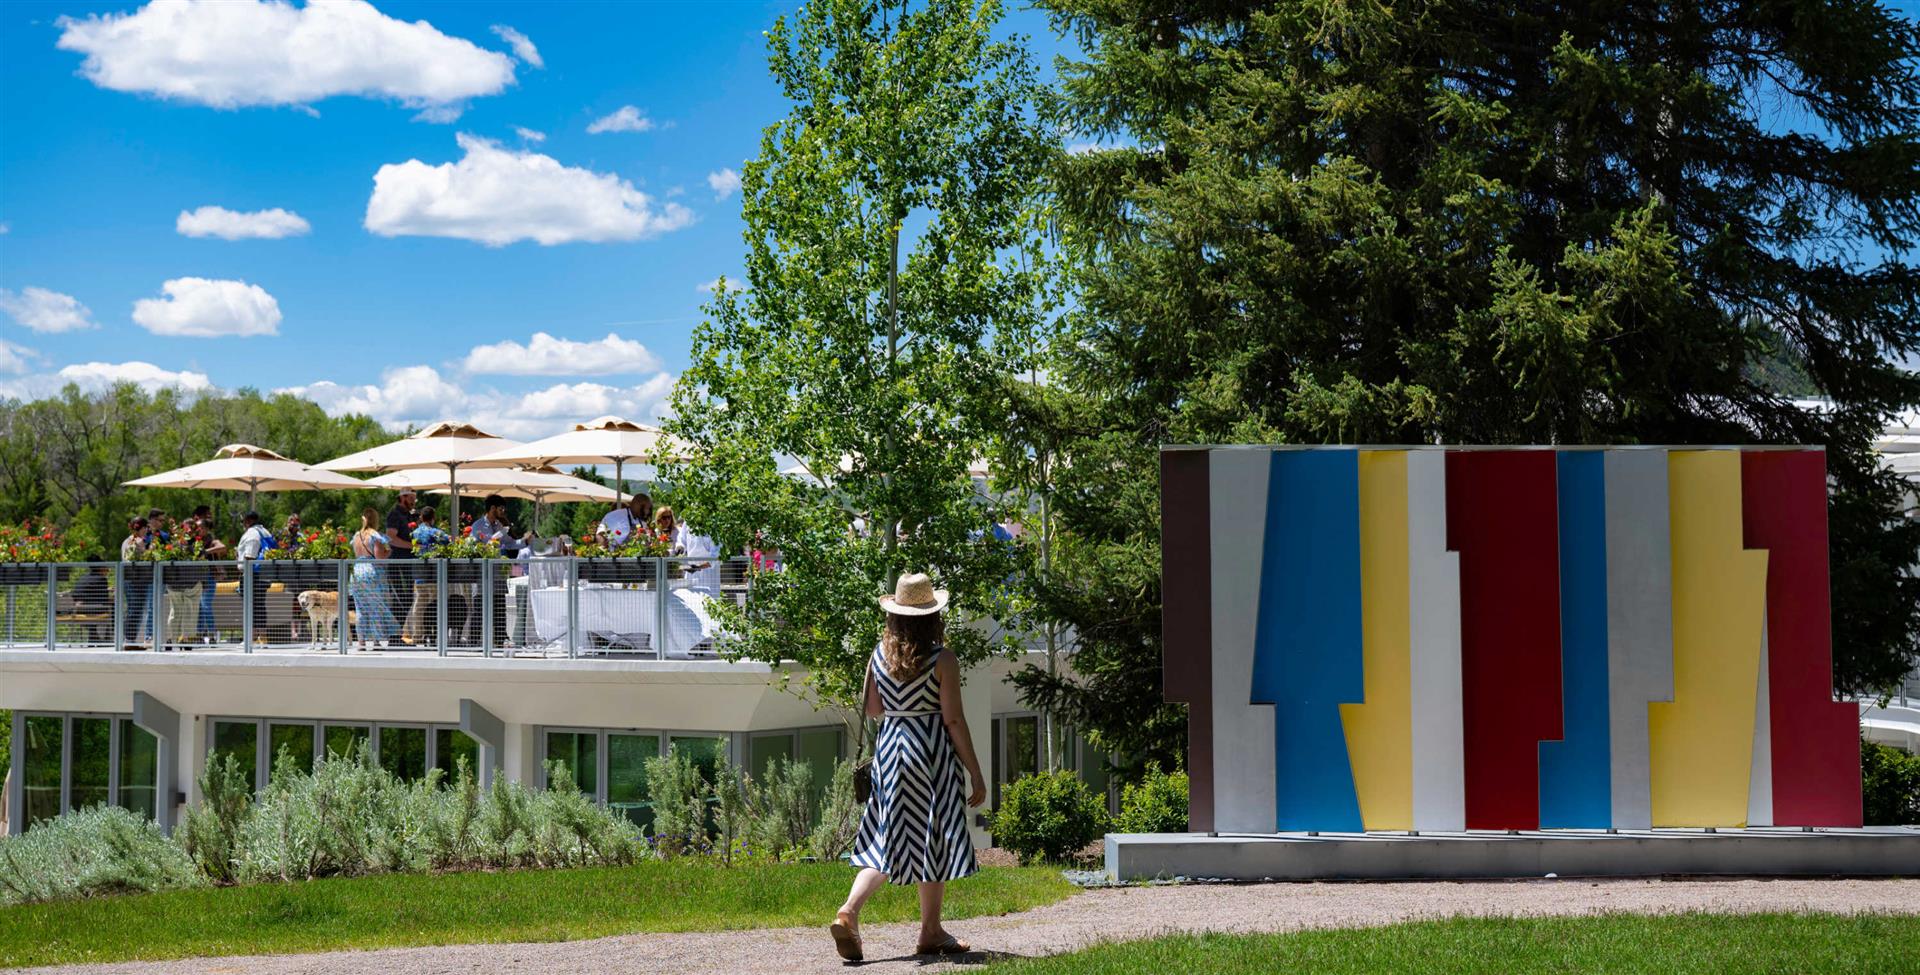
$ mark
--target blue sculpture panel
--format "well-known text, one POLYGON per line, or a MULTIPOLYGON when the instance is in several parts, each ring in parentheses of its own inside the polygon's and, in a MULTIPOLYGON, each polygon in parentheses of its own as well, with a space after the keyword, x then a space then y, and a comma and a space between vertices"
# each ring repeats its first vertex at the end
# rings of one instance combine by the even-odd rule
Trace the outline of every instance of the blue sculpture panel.
POLYGON ((1557 457, 1563 739, 1539 743, 1540 828, 1606 828, 1611 825, 1607 561, 1606 542, 1604 455, 1601 451, 1561 451, 1557 457))

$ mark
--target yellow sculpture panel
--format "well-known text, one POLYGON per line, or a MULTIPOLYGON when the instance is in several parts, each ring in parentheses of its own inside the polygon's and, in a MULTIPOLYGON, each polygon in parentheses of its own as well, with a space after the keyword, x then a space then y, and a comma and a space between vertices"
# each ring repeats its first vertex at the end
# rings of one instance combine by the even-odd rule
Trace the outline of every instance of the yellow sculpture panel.
POLYGON ((1651 819, 1654 826, 1746 826, 1766 596, 1767 552, 1743 549, 1741 454, 1732 450, 1671 452, 1668 462, 1671 521, 1672 611, 1674 666, 1673 701, 1649 703, 1651 819))
POLYGON ((1413 828, 1410 596, 1407 464, 1405 451, 1365 451, 1358 457, 1364 704, 1341 703, 1340 708, 1363 826, 1368 830, 1408 830, 1413 828))

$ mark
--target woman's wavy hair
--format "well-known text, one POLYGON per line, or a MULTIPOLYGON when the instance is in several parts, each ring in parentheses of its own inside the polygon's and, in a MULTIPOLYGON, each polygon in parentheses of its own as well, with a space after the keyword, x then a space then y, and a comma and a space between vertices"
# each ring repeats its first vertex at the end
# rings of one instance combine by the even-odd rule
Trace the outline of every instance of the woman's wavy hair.
POLYGON ((916 616, 888 613, 881 642, 882 659, 888 674, 897 682, 909 681, 923 670, 944 639, 944 613, 935 613, 916 616))

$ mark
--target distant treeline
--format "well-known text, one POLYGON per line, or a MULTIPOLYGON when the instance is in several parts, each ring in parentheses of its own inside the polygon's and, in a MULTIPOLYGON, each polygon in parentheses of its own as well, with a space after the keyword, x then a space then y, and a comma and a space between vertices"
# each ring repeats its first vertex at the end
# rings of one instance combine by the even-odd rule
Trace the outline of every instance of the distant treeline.
MULTIPOLYGON (((112 557, 129 519, 157 506, 178 517, 203 504, 212 506, 221 537, 233 540, 248 501, 245 492, 124 487, 125 481, 213 458, 218 447, 249 442, 311 465, 398 438, 406 432, 391 432, 363 415, 329 416, 315 403, 289 394, 263 395, 247 388, 232 394, 184 394, 173 390, 147 391, 127 384, 93 393, 71 385, 56 397, 28 402, 0 399, 0 522, 52 520, 86 543, 90 552, 112 557)), ((276 529, 296 510, 307 526, 357 524, 360 509, 369 503, 384 509, 392 503, 392 492, 372 490, 269 493, 258 494, 259 513, 276 529)), ((602 505, 546 505, 542 531, 570 531, 598 516, 602 505)), ((508 511, 517 526, 530 526, 534 505, 515 501, 508 511)), ((477 516, 481 498, 462 494, 462 509, 477 516)), ((422 501, 446 511, 446 496, 426 494, 422 501)), ((574 473, 599 481, 590 469, 574 473)))

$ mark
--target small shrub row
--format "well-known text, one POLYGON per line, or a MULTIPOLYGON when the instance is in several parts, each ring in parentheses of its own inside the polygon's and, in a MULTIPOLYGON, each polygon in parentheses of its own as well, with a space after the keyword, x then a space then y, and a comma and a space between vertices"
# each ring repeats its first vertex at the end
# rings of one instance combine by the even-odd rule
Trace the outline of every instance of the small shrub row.
POLYGON ((771 760, 760 777, 738 768, 722 756, 710 782, 693 762, 675 752, 646 762, 654 813, 653 850, 662 857, 710 856, 729 864, 741 859, 802 860, 838 860, 850 850, 862 809, 854 799, 852 761, 837 762, 819 806, 815 810, 813 767, 781 757, 771 760))
POLYGON ((1023 864, 1064 861, 1107 832, 1185 832, 1188 821, 1188 779, 1184 772, 1163 773, 1157 765, 1149 767, 1141 781, 1124 786, 1119 815, 1109 817, 1105 802, 1078 775, 1064 770, 1027 776, 1007 786, 991 823, 996 844, 1015 854, 1023 864))

